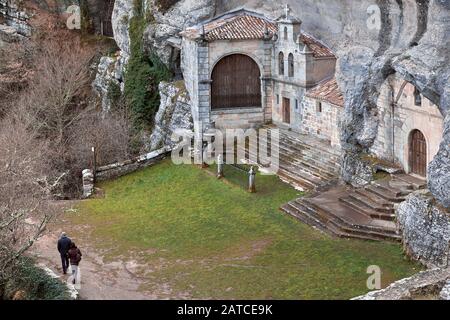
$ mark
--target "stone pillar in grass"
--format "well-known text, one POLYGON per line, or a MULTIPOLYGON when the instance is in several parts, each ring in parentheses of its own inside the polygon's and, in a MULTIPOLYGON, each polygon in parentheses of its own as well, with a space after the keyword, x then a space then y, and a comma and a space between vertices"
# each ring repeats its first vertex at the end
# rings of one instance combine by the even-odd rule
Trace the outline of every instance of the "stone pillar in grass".
POLYGON ((219 154, 217 157, 217 178, 220 179, 224 176, 223 173, 223 158, 222 154, 219 154))
POLYGON ((256 170, 255 172, 253 165, 250 169, 249 174, 249 183, 248 190, 251 194, 252 193, 256 192, 255 184, 255 180, 256 170))
POLYGON ((86 169, 82 171, 83 194, 83 198, 88 198, 93 194, 94 186, 94 175, 93 170, 89 169, 86 169))

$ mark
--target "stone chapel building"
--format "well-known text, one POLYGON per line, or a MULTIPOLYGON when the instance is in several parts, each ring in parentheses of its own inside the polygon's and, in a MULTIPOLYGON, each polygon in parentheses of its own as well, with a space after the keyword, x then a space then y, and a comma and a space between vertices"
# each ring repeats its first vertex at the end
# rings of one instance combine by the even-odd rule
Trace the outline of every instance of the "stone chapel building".
MULTIPOLYGON (((278 19, 274 20, 259 13, 243 9, 231 11, 189 28, 182 32, 182 60, 181 65, 186 86, 190 96, 195 130, 198 135, 212 127, 219 129, 234 128, 247 129, 269 124, 296 134, 316 138, 336 150, 340 149, 339 127, 344 105, 344 99, 334 77, 336 57, 327 45, 303 31, 301 21, 291 15, 286 6, 286 13, 278 19)), ((407 173, 411 172, 425 177, 427 166, 437 152, 443 131, 443 118, 437 107, 424 97, 413 86, 394 74, 381 89, 378 106, 379 122, 378 134, 374 145, 370 151, 373 155, 401 167, 407 173)))

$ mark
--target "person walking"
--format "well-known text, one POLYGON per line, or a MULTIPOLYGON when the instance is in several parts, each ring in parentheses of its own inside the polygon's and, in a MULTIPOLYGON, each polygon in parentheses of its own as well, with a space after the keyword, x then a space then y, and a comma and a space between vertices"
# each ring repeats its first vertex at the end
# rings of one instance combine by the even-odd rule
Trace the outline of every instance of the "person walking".
POLYGON ((69 252, 68 250, 68 255, 72 271, 72 274, 73 278, 72 283, 75 284, 78 271, 79 263, 81 260, 82 254, 80 250, 79 250, 74 242, 71 242, 69 252))
POLYGON ((57 247, 59 254, 60 252, 62 267, 63 273, 66 274, 69 266, 69 260, 67 254, 70 248, 71 240, 66 234, 65 232, 62 232, 60 237, 57 243, 57 247))

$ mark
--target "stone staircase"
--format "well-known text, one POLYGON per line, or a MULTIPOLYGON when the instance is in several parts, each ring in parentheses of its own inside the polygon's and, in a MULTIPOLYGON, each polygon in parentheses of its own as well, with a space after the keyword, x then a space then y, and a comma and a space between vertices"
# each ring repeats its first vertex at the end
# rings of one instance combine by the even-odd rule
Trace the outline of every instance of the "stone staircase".
MULTIPOLYGON (((296 188, 303 191, 308 190, 322 190, 331 185, 338 180, 340 168, 340 154, 328 144, 322 141, 284 129, 266 126, 269 133, 267 137, 260 136, 258 141, 267 143, 269 151, 272 140, 272 130, 277 129, 279 133, 279 140, 276 145, 279 149, 279 168, 276 174, 284 181, 296 188)), ((246 156, 249 157, 249 150, 245 149, 246 156)))
POLYGON ((345 238, 354 238, 368 240, 386 240, 401 241, 395 222, 395 204, 403 201, 410 192, 426 187, 425 180, 411 175, 403 174, 398 174, 385 179, 374 182, 366 187, 354 188, 343 186, 338 186, 324 192, 308 197, 296 199, 282 206, 281 210, 309 225, 333 236, 345 238))

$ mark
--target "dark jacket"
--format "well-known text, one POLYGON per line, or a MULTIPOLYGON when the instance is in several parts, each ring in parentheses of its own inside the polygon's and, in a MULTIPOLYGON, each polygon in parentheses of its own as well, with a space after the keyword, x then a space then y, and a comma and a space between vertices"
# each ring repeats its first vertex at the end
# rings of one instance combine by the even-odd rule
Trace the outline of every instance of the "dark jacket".
POLYGON ((81 260, 82 254, 80 250, 76 247, 70 249, 69 248, 68 255, 70 262, 71 265, 78 265, 81 260))
POLYGON ((69 250, 71 242, 72 242, 71 239, 66 236, 63 236, 58 240, 57 247, 61 255, 66 255, 69 250))

